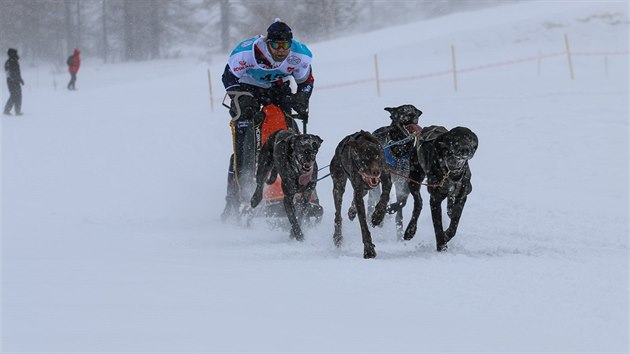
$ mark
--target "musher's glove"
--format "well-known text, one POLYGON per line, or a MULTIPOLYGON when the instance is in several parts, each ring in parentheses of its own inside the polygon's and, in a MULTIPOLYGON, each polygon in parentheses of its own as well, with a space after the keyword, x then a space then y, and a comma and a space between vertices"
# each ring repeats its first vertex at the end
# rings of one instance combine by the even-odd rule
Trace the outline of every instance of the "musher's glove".
POLYGON ((230 110, 230 115, 235 118, 240 119, 244 119, 249 120, 253 119, 255 112, 259 111, 260 105, 254 96, 244 95, 239 96, 239 97, 232 99, 230 110), (238 114, 240 109, 240 115, 238 114))
POLYGON ((309 97, 307 93, 303 92, 297 92, 291 97, 291 101, 292 107, 297 113, 299 118, 300 119, 306 122, 308 121, 309 101, 309 97))
POLYGON ((272 101, 276 101, 291 94, 291 90, 289 85, 281 84, 273 84, 270 88, 265 90, 265 96, 266 96, 272 101))

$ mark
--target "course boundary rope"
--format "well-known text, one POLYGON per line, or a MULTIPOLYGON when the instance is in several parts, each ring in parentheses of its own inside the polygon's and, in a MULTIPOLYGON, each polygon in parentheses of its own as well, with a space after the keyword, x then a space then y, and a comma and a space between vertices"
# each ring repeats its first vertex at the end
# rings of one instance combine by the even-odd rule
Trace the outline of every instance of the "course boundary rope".
MULTIPOLYGON (((565 51, 542 55, 532 56, 480 65, 456 69, 456 73, 466 73, 513 65, 529 62, 539 61, 556 57, 568 56, 569 52, 565 51)), ((402 77, 380 78, 379 83, 388 83, 419 80, 443 76, 453 75, 454 70, 446 70, 406 76, 402 77)), ((318 90, 334 89, 343 87, 359 85, 375 82, 377 77, 373 77, 349 81, 317 86, 318 90)), ((596 56, 604 57, 613 56, 629 56, 629 51, 609 51, 607 52, 574 52, 570 54, 573 56, 585 56, 589 57, 596 56)))

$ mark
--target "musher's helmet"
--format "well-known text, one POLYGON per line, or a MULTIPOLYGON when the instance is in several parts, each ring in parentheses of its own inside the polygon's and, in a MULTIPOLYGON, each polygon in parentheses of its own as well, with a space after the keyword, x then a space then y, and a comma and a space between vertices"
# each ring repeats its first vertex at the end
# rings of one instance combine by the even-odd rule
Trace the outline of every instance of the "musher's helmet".
POLYGON ((266 39, 269 41, 291 41, 293 37, 291 28, 285 23, 277 19, 274 23, 269 26, 267 30, 267 35, 266 39))

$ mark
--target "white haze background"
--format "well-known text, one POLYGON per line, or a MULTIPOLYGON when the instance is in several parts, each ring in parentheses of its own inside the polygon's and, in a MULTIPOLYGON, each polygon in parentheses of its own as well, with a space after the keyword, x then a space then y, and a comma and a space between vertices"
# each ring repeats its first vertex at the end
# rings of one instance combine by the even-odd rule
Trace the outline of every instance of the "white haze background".
MULTIPOLYGON (((312 45, 317 89, 312 96, 310 131, 325 139, 317 161, 327 166, 338 141, 359 129, 373 130, 390 122, 384 107, 411 103, 424 111, 420 125, 468 126, 479 135, 479 149, 471 163, 473 188, 457 234, 447 253, 437 254, 425 188, 425 203, 416 238, 407 242, 397 241, 392 217, 373 232, 378 258, 364 261, 358 223, 344 220, 344 245, 338 250, 332 244, 333 223, 331 179, 322 180, 317 187, 326 214, 320 225, 307 231, 303 244, 290 240, 286 231, 272 229, 261 219, 250 229, 220 223, 231 142, 227 111, 218 104, 223 92, 220 79, 226 56, 213 57, 211 65, 185 60, 102 65, 86 57, 79 72, 76 92, 65 91, 68 74, 24 67, 24 117, 2 117, 2 352, 591 352, 628 352, 628 3, 624 1, 527 2, 470 12, 312 45), (465 68, 564 51, 564 34, 568 33, 572 51, 586 53, 622 52, 626 55, 574 55, 575 80, 571 80, 565 55, 536 60, 459 74, 459 91, 454 93, 451 75, 382 83, 382 96, 377 98, 374 82, 332 88, 336 84, 374 77, 373 54, 378 54, 381 79, 446 71, 451 69, 451 44, 456 48, 458 67, 465 68), (213 112, 208 97, 208 67, 215 96, 213 112)), ((349 185, 343 215, 349 205, 349 185)))

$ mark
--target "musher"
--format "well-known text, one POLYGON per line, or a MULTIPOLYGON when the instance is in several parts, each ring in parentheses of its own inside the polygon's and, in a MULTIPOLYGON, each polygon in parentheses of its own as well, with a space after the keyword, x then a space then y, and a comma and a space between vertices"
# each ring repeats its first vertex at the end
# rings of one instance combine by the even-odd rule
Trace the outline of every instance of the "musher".
MULTIPOLYGON (((239 210, 241 200, 249 201, 253 191, 245 187, 255 174, 253 161, 246 161, 243 157, 248 151, 255 148, 245 137, 249 131, 262 122, 265 117, 260 108, 273 103, 289 115, 292 108, 298 114, 298 118, 304 121, 308 121, 309 102, 314 83, 311 66, 312 54, 306 45, 293 39, 292 29, 285 23, 277 19, 268 27, 266 36, 260 35, 239 43, 230 55, 222 77, 223 84, 231 100, 230 114, 232 118, 231 124, 234 140, 234 153, 230 158, 227 187, 226 206, 222 216, 224 220, 239 210), (289 77, 293 77, 297 85, 297 91, 292 94, 289 77)), ((289 128, 297 130, 295 122, 291 119, 289 128)))

